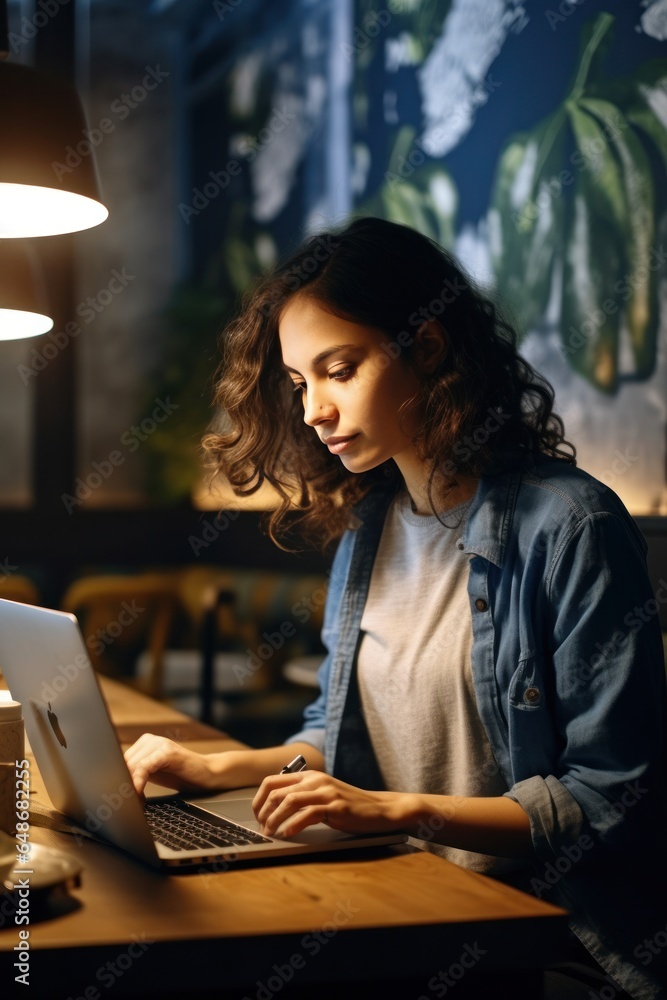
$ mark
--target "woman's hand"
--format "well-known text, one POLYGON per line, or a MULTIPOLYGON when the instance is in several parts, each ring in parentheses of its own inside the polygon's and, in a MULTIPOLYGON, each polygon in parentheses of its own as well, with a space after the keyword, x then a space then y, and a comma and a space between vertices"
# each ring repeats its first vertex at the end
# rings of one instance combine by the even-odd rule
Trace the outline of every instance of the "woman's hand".
POLYGON ((125 759, 137 792, 142 793, 148 780, 177 790, 194 789, 216 790, 258 785, 267 774, 276 773, 285 763, 287 758, 295 753, 306 755, 310 765, 316 768, 324 766, 324 759, 319 750, 309 744, 301 743, 258 749, 231 749, 216 753, 202 754, 193 751, 169 739, 148 733, 141 736, 125 753, 125 759))
POLYGON ((534 859, 529 817, 519 804, 505 796, 483 798, 412 793, 367 791, 345 783, 316 769, 287 775, 274 774, 264 779, 253 801, 253 810, 265 834, 290 839, 311 825, 322 822, 334 829, 352 833, 377 833, 400 830, 419 839, 496 856, 525 859, 534 859))
POLYGON ((401 800, 407 797, 399 793, 366 791, 338 780, 320 771, 305 771, 292 774, 272 775, 264 779, 253 801, 253 810, 266 835, 277 836, 287 839, 296 835, 310 825, 322 822, 334 829, 348 832, 369 833, 395 830, 401 826, 401 800))
POLYGON ((143 793, 146 783, 151 780, 170 788, 181 790, 188 788, 210 788, 215 787, 210 760, 204 755, 195 752, 167 738, 148 733, 141 736, 125 753, 125 760, 135 788, 139 795, 143 793))

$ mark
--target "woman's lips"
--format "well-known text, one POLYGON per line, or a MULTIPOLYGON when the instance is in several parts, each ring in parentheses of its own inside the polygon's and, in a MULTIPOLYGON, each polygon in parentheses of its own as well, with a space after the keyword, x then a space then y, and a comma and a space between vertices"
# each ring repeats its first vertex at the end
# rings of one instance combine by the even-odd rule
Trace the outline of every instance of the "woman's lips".
POLYGON ((329 449, 331 453, 338 454, 342 452, 355 441, 358 436, 358 434, 347 436, 332 436, 322 441, 329 449))

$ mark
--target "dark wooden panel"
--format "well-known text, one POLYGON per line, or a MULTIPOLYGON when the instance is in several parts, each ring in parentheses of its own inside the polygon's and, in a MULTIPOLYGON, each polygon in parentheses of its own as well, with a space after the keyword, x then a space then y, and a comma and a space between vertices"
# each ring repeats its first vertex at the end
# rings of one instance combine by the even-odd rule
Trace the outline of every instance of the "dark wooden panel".
POLYGON ((55 603, 70 580, 83 573, 152 567, 209 564, 226 567, 309 573, 325 572, 332 560, 305 546, 301 553, 287 553, 278 548, 260 529, 260 514, 239 511, 231 518, 223 514, 219 523, 214 512, 203 514, 190 508, 168 509, 74 511, 70 516, 60 503, 58 509, 48 508, 43 511, 5 511, 0 514, 0 557, 10 571, 32 576, 38 584, 46 603, 55 603))

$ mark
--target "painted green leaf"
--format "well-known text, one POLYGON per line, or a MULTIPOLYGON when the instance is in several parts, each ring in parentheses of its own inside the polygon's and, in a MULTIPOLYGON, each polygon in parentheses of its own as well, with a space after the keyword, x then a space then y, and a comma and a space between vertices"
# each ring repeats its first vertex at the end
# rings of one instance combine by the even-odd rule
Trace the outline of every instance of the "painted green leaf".
POLYGON ((409 225, 447 247, 452 247, 454 240, 454 224, 458 201, 457 191, 450 174, 440 164, 431 162, 416 141, 416 130, 411 126, 403 126, 398 130, 384 175, 384 182, 374 196, 359 207, 360 211, 379 215, 387 220, 409 225))
POLYGON ((581 35, 581 56, 573 84, 569 96, 571 100, 577 101, 589 86, 590 79, 602 75, 602 64, 611 41, 611 29, 615 20, 615 16, 607 12, 602 12, 591 22, 584 26, 581 35))
POLYGON ((604 72, 604 49, 609 43, 613 15, 603 12, 583 29, 580 59, 569 92, 561 105, 530 133, 513 136, 499 159, 489 212, 490 241, 498 291, 515 305, 528 326, 537 327, 547 307, 558 264, 562 264, 562 334, 564 355, 575 370, 604 392, 614 392, 621 380, 647 378, 655 368, 659 314, 658 285, 661 259, 654 246, 656 193, 664 199, 665 185, 659 181, 667 167, 667 131, 654 108, 667 83, 664 61, 648 62, 634 71, 631 78, 610 80, 604 72), (629 336, 629 351, 621 350, 621 336, 629 336))
POLYGON ((625 195, 619 164, 610 146, 610 141, 596 117, 574 102, 568 103, 568 116, 575 137, 577 148, 571 159, 577 170, 589 172, 592 183, 586 186, 594 211, 598 212, 601 218, 608 218, 620 231, 625 231, 628 225, 625 195))
POLYGON ((563 259, 563 277, 561 323, 562 350, 571 367, 605 393, 616 392, 618 382, 619 331, 621 308, 611 295, 614 280, 620 266, 622 241, 617 226, 601 223, 594 210, 596 181, 591 173, 584 171, 576 177, 572 201, 568 208, 567 237, 563 259))
POLYGON ((638 130, 650 138, 661 158, 663 167, 667 172, 667 130, 648 107, 637 107, 630 109, 627 113, 628 121, 638 130))
POLYGON ((414 177, 399 183, 383 185, 380 191, 380 214, 388 220, 405 224, 413 227, 443 245, 452 247, 454 239, 454 222, 458 201, 456 189, 449 174, 438 166, 430 165, 415 172, 414 177))
POLYGON ((513 308, 519 311, 524 325, 529 328, 542 318, 549 298, 553 265, 562 229, 562 182, 559 178, 559 164, 562 159, 562 129, 563 115, 559 114, 548 120, 532 134, 513 137, 502 154, 496 176, 489 215, 491 253, 498 292, 513 308))
POLYGON ((657 334, 659 322, 657 270, 650 268, 655 231, 654 218, 654 191, 652 175, 648 159, 639 140, 634 134, 627 120, 615 106, 598 98, 581 99, 581 106, 594 115, 606 129, 620 164, 627 209, 627 224, 624 243, 626 272, 623 276, 623 289, 618 293, 626 302, 627 322, 635 364, 634 377, 645 378, 652 373, 655 363, 657 334))

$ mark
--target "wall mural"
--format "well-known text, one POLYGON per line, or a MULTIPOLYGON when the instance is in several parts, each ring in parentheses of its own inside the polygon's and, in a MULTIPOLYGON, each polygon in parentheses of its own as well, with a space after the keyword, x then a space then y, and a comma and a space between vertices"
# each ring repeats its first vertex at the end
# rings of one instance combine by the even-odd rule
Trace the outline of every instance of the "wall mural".
POLYGON ((667 0, 621 4, 588 0, 528 4, 515 0, 352 0, 338 3, 282 4, 260 25, 243 20, 241 5, 227 26, 228 70, 216 98, 220 125, 215 142, 196 152, 195 178, 205 179, 214 162, 238 162, 238 175, 229 178, 228 196, 190 221, 201 275, 196 298, 203 312, 214 296, 230 305, 253 278, 305 229, 316 229, 357 210, 412 224, 453 250, 481 283, 495 288, 521 328, 523 353, 555 385, 558 409, 579 452, 579 463, 616 490, 635 514, 667 513, 665 481, 667 374, 665 355, 665 231, 667 184, 667 0))
MULTIPOLYGON (((395 62, 412 63, 419 90, 421 116, 406 124, 400 96, 406 83, 384 94, 384 106, 395 110, 395 136, 383 182, 365 205, 389 218, 412 223, 450 246, 482 281, 498 290, 525 332, 524 353, 555 384, 559 408, 578 447, 582 464, 616 490, 636 513, 665 512, 665 367, 658 368, 659 284, 666 267, 657 231, 665 209, 667 62, 654 56, 654 44, 643 57, 639 24, 631 24, 634 60, 628 58, 628 16, 620 26, 613 14, 587 6, 563 5, 564 14, 548 5, 453 3, 430 50, 419 52, 418 10, 413 12, 413 25, 394 47, 384 44, 385 79, 395 62), (469 172, 480 187, 470 193, 469 172), (529 47, 543 55, 542 61, 528 54, 529 47), (625 61, 629 72, 614 73, 625 61), (476 159, 492 162, 479 170, 476 159)), ((639 23, 637 7, 631 20, 639 23)))
POLYGON ((660 268, 646 266, 656 260, 656 203, 667 166, 667 132, 650 102, 660 96, 662 75, 667 83, 667 66, 648 64, 627 79, 611 80, 602 71, 596 58, 615 18, 603 13, 582 31, 582 51, 573 85, 559 106, 529 132, 511 137, 498 165, 489 216, 493 267, 497 285, 515 300, 528 327, 540 322, 546 312, 557 262, 563 267, 559 290, 563 352, 572 368, 602 392, 617 393, 623 380, 646 380, 655 371, 659 322, 658 284, 660 268), (627 334, 632 357, 626 371, 620 370, 621 335, 627 334))

